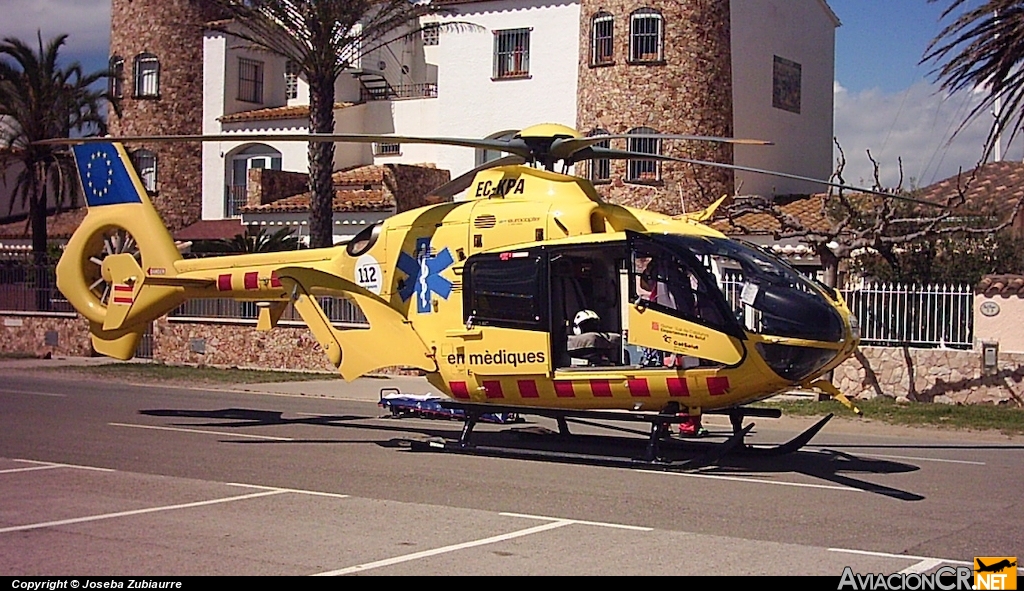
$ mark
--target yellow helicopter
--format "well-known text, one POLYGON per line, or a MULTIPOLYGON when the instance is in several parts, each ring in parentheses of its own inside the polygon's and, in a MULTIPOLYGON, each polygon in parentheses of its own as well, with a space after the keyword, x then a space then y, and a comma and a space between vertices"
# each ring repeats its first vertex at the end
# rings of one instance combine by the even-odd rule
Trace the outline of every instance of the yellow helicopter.
MULTIPOLYGON (((598 147, 618 135, 583 136, 566 126, 547 124, 526 128, 507 141, 372 135, 226 136, 220 139, 428 143, 483 148, 508 154, 448 183, 433 194, 449 196, 468 188, 465 198, 400 213, 359 233, 350 242, 329 248, 184 260, 160 219, 121 143, 105 137, 71 141, 88 206, 87 216, 71 238, 57 268, 57 287, 88 321, 95 351, 119 359, 130 359, 147 324, 192 298, 231 298, 259 303, 258 330, 271 330, 291 303, 342 376, 348 381, 388 365, 420 369, 466 418, 457 449, 472 449, 471 431, 483 413, 508 411, 554 417, 567 433, 566 418, 626 417, 651 423, 647 460, 656 461, 666 425, 680 422, 679 414, 724 413, 732 417, 734 444, 750 431, 741 425, 745 416, 777 416, 778 412, 744 406, 792 388, 818 388, 850 404, 823 376, 853 354, 859 339, 856 323, 838 291, 804 277, 781 260, 752 245, 732 239, 705 225, 725 197, 701 212, 674 217, 604 202, 589 181, 566 173, 573 163, 601 157, 691 162, 747 170, 743 167, 598 147), (368 329, 334 328, 316 296, 347 297, 365 314, 368 329)), ((824 424, 828 417, 779 450, 789 451, 805 444, 824 424)), ((661 134, 653 138, 745 143, 767 142, 661 134)), ((122 138, 146 142, 218 139, 199 136, 122 138)))

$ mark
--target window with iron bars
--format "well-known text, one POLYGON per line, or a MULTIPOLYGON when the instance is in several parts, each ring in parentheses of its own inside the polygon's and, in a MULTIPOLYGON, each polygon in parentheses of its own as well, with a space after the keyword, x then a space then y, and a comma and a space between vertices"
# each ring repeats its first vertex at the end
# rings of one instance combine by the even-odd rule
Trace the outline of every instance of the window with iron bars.
POLYGON ((149 150, 144 149, 140 149, 132 152, 131 157, 132 162, 146 191, 152 194, 157 191, 157 157, 155 153, 149 150))
POLYGON ((528 77, 529 73, 529 58, 530 36, 531 28, 494 31, 494 56, 493 79, 528 77))
POLYGON ((263 83, 263 62, 244 58, 239 58, 239 73, 238 100, 245 102, 258 103, 262 103, 263 83))
MULTIPOLYGON (((589 179, 594 183, 601 183, 610 181, 611 175, 611 171, 610 160, 605 158, 599 159, 591 159, 589 165, 589 179)), ((587 134, 589 136, 607 135, 607 131, 602 129, 596 129, 587 134)), ((593 147, 610 148, 610 140, 605 140, 594 145, 593 147)))
POLYGON ((610 13, 601 12, 593 17, 592 22, 591 42, 592 46, 591 61, 591 65, 607 65, 613 63, 613 40, 614 22, 613 17, 610 13))
POLYGON ((155 55, 148 53, 138 54, 134 59, 134 96, 137 98, 155 98, 159 96, 159 60, 155 55))
MULTIPOLYGON (((631 182, 652 183, 660 180, 660 172, 657 160, 629 160, 626 180, 631 182)), ((657 155, 661 153, 660 140, 657 138, 637 137, 628 139, 628 151, 657 155)), ((628 132, 629 135, 650 135, 657 134, 657 130, 642 127, 633 129, 628 132)))
POLYGON ((663 60, 662 25, 662 15, 655 10, 648 8, 642 8, 632 14, 630 20, 630 61, 639 63, 650 62, 659 62, 663 60))
POLYGON ((374 144, 374 155, 380 156, 401 155, 401 144, 399 143, 380 142, 374 144))

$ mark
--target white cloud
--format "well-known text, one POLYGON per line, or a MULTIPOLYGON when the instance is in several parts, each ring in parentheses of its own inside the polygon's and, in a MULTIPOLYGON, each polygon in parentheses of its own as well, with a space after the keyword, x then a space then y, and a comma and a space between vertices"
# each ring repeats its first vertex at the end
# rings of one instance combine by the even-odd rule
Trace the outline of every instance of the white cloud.
MULTIPOLYGON (((880 166, 880 178, 884 186, 895 186, 899 181, 899 158, 903 161, 903 188, 926 185, 955 175, 961 167, 965 170, 972 168, 978 163, 991 119, 984 115, 960 132, 952 143, 950 137, 978 99, 967 93, 948 96, 939 93, 935 85, 922 81, 899 93, 887 94, 875 89, 850 94, 838 81, 835 85, 835 135, 846 154, 847 164, 843 176, 848 183, 871 185, 872 167, 865 151, 869 150, 880 166)), ((1024 142, 1019 136, 1011 147, 1004 146, 1003 159, 1021 160, 1024 142)))
POLYGON ((61 34, 69 34, 63 50, 74 59, 82 59, 86 55, 107 55, 109 51, 111 0, 3 0, 3 19, 0 25, 0 37, 15 37, 35 47, 37 31, 41 31, 44 44, 50 39, 61 34))

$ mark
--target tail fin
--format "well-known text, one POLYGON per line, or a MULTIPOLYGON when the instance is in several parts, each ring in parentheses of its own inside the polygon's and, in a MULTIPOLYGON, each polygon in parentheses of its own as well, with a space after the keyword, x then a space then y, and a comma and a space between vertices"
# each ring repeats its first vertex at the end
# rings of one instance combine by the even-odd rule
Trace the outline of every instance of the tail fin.
POLYGON ((68 243, 57 267, 57 286, 79 313, 89 319, 93 346, 99 353, 122 359, 130 358, 148 322, 172 310, 184 300, 181 287, 162 285, 146 285, 147 276, 171 277, 176 274, 174 263, 182 258, 172 238, 150 200, 122 145, 114 143, 93 143, 74 146, 75 157, 88 208, 87 215, 68 243))

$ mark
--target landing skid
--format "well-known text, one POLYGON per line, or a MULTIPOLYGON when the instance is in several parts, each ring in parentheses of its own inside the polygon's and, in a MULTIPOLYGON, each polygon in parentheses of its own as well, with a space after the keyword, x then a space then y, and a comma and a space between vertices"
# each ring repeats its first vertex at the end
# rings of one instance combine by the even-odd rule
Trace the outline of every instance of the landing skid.
POLYGON ((446 407, 464 412, 463 427, 458 440, 440 439, 412 442, 411 449, 415 451, 443 452, 512 458, 550 460, 576 463, 669 469, 694 469, 714 464, 730 453, 774 456, 792 453, 807 444, 833 416, 830 414, 790 441, 776 446, 757 446, 748 444, 744 441, 754 427, 753 422, 743 427, 745 417, 780 417, 782 412, 776 409, 738 408, 719 412, 729 416, 734 431, 724 442, 705 445, 706 451, 695 457, 683 460, 675 460, 663 453, 663 445, 678 449, 686 443, 669 437, 669 426, 688 420, 685 416, 669 413, 553 409, 529 407, 506 407, 447 400, 440 403, 446 407), (585 424, 611 430, 618 430, 641 434, 636 430, 591 422, 581 419, 645 422, 650 424, 647 444, 640 457, 627 457, 611 455, 544 450, 510 446, 478 445, 473 442, 473 430, 483 414, 497 412, 511 412, 555 418, 558 426, 558 436, 563 438, 576 437, 569 431, 569 422, 585 424))

